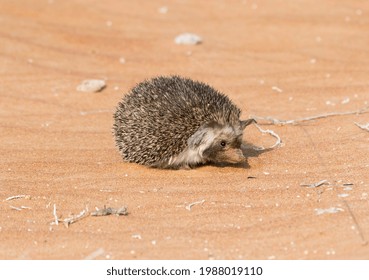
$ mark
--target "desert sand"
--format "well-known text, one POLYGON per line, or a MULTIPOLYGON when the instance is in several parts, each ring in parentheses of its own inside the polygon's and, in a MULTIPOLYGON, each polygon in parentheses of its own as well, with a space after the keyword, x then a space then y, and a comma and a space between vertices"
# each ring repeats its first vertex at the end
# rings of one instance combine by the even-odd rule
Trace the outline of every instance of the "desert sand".
MULTIPOLYGON (((206 166, 190 170, 160 170, 123 162, 115 146, 112 134, 113 113, 118 102, 137 82, 159 75, 181 75, 208 83, 230 97, 242 110, 242 119, 252 116, 291 120, 332 113, 356 112, 369 107, 369 2, 356 0, 334 1, 281 0, 271 1, 197 1, 193 0, 163 1, 78 1, 38 0, 16 1, 0 0, 0 146, 1 150, 0 189, 0 259, 369 259, 369 131, 359 128, 356 124, 369 124, 369 113, 332 116, 294 124, 276 125, 259 120, 261 127, 271 130, 280 136, 282 143, 279 147, 262 153, 246 150, 249 166, 206 166), (129 215, 88 216, 66 227, 63 223, 55 224, 55 214, 61 221, 84 210, 93 211, 104 206, 118 208, 126 205, 129 215), (107 86, 101 92, 79 92, 76 87, 85 79, 103 79, 107 86), (195 45, 179 45, 174 42, 175 37, 188 31, 201 37, 203 43, 195 45), (300 186, 316 183, 326 179, 324 184, 317 187, 300 186), (5 200, 16 195, 27 196, 16 199, 5 200)), ((260 133, 253 125, 245 130, 244 141, 255 146, 270 147, 276 140, 270 135, 260 133)))

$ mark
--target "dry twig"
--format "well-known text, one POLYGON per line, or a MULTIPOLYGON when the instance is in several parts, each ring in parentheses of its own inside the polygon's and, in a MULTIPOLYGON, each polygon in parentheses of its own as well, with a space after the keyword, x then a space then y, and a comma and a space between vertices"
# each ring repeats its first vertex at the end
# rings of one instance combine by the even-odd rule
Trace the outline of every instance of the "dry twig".
POLYGON ((88 210, 86 206, 86 209, 82 210, 79 214, 75 215, 73 215, 70 217, 63 219, 58 219, 59 222, 63 222, 66 227, 68 228, 70 224, 74 223, 88 216, 88 210))
POLYGON ((321 180, 321 181, 311 184, 300 184, 300 186, 308 187, 311 188, 315 188, 325 184, 329 184, 330 183, 326 180, 321 180))
POLYGON ((263 120, 268 122, 262 124, 283 125, 295 125, 304 122, 324 118, 335 116, 352 115, 357 115, 367 113, 369 112, 369 106, 363 108, 356 111, 340 112, 335 112, 318 115, 310 117, 295 119, 297 120, 281 120, 271 117, 264 117, 252 116, 250 117, 256 120, 263 120))
POLYGON ((58 226, 58 218, 56 212, 56 204, 54 204, 53 207, 53 214, 56 226, 57 224, 58 226))
POLYGON ((364 246, 368 244, 368 242, 365 238, 361 228, 354 214, 351 209, 351 208, 348 203, 344 198, 343 201, 345 204, 355 225, 359 233, 360 237, 362 241, 362 245, 364 245, 364 246))
POLYGON ((199 204, 201 204, 205 202, 205 199, 202 199, 204 200, 194 202, 189 204, 185 207, 187 210, 191 211, 192 206, 199 204))
POLYGON ((16 196, 12 196, 5 199, 4 201, 9 201, 11 200, 23 198, 28 199, 30 198, 30 195, 14 195, 16 196))
POLYGON ((269 148, 259 147, 253 147, 253 149, 260 151, 270 149, 272 149, 281 145, 282 142, 279 136, 273 131, 268 129, 266 130, 262 129, 260 126, 255 123, 254 124, 258 130, 264 134, 266 133, 271 135, 272 136, 277 139, 275 143, 270 147, 269 148))
POLYGON ((369 123, 363 125, 355 122, 354 121, 355 125, 356 125, 360 128, 369 132, 369 123))
POLYGON ((14 210, 20 211, 24 209, 31 209, 31 207, 25 206, 16 207, 11 205, 10 204, 10 208, 14 210))

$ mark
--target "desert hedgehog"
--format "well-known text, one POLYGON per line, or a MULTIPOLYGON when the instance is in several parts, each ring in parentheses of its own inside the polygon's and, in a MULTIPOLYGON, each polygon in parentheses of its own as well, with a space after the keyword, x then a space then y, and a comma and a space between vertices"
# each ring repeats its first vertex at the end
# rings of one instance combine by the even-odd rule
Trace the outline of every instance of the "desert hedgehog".
POLYGON ((243 121, 239 120, 240 110, 224 95, 206 84, 177 76, 159 77, 144 81, 135 86, 123 99, 118 105, 114 117, 113 131, 118 148, 124 160, 158 168, 190 168, 200 164, 211 162, 215 163, 219 162, 236 163, 244 162, 245 158, 241 150, 242 137, 244 128, 255 120, 250 119, 243 121))

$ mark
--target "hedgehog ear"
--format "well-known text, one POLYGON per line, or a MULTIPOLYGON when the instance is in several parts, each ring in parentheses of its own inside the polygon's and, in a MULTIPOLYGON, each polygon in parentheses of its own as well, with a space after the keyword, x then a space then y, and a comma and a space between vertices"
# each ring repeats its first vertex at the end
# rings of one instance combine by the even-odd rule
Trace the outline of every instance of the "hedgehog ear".
POLYGON ((212 141, 213 135, 211 132, 212 129, 211 128, 207 126, 202 126, 204 127, 201 127, 189 138, 187 142, 189 147, 199 147, 199 146, 207 143, 212 141))
POLYGON ((240 127, 242 131, 249 125, 253 123, 256 123, 256 120, 254 119, 248 119, 246 120, 240 121, 240 127))

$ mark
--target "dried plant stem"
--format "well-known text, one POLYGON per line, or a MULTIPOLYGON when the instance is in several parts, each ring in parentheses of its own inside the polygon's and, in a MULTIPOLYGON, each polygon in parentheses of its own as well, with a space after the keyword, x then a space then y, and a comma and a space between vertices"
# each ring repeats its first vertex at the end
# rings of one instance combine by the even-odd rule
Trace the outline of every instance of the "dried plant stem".
POLYGON ((321 180, 321 181, 311 184, 300 184, 300 186, 312 188, 315 188, 325 184, 329 184, 330 183, 326 180, 321 180))
POLYGON ((355 124, 356 125, 360 128, 369 132, 369 123, 368 123, 364 125, 354 122, 355 124))
POLYGON ((357 220, 351 209, 351 208, 347 202, 347 201, 343 199, 343 201, 345 204, 355 225, 359 233, 363 245, 367 245, 368 243, 368 242, 365 238, 361 228, 358 222, 357 221, 357 220))
POLYGON ((125 206, 118 208, 114 208, 110 207, 106 208, 105 205, 103 209, 98 209, 95 211, 90 213, 87 207, 78 214, 74 215, 71 215, 70 217, 62 219, 57 216, 56 209, 56 204, 54 204, 54 208, 53 212, 54 220, 51 224, 55 224, 58 225, 60 221, 62 223, 68 228, 70 224, 74 223, 86 217, 91 216, 105 216, 109 215, 114 214, 118 216, 123 215, 128 215, 127 207, 125 206))
POLYGON ((259 147, 254 147, 254 149, 260 151, 270 149, 272 149, 281 145, 282 142, 278 134, 277 134, 273 131, 268 129, 266 130, 262 129, 260 126, 255 123, 254 124, 258 130, 264 134, 266 133, 271 135, 275 138, 277 139, 275 143, 270 147, 269 148, 259 147))
POLYGON ((58 226, 58 219, 56 211, 56 204, 54 204, 53 207, 53 214, 56 226, 57 224, 58 226))
POLYGON ((191 211, 192 206, 199 204, 203 204, 205 201, 205 199, 202 199, 204 200, 194 202, 189 204, 185 207, 187 210, 191 211))
POLYGON ((354 115, 364 114, 369 112, 369 106, 368 106, 361 109, 355 111, 341 112, 335 112, 323 114, 318 115, 304 118, 300 118, 293 120, 281 120, 271 117, 264 117, 252 116, 250 117, 256 120, 260 120, 267 121, 266 123, 262 123, 262 124, 283 125, 293 125, 300 124, 300 123, 314 120, 324 118, 335 116, 354 115))
POLYGON ((88 210, 86 206, 86 209, 82 210, 79 214, 75 215, 72 216, 64 219, 58 219, 59 222, 63 222, 66 227, 68 228, 70 224, 74 223, 88 216, 88 210))
POLYGON ((14 195, 16 196, 12 196, 5 199, 4 201, 8 201, 16 199, 20 199, 22 198, 29 199, 30 197, 30 195, 14 195))

